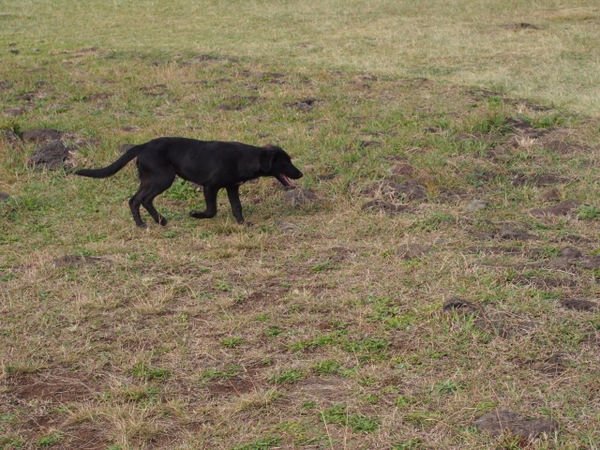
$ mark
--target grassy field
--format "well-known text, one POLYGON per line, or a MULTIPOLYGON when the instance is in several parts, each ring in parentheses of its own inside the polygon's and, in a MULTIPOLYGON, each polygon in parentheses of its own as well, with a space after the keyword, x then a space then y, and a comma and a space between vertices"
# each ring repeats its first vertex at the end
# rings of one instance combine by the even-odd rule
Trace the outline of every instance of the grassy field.
POLYGON ((504 2, 404 1, 241 2, 127 1, 98 2, 0 1, 0 448, 131 449, 598 449, 600 438, 600 113, 598 53, 600 10, 594 1, 504 2), (126 202, 138 186, 133 164, 106 181, 70 176, 71 167, 100 167, 116 159, 122 146, 166 135, 282 145, 305 174, 294 191, 284 191, 268 178, 241 187, 245 215, 253 226, 237 226, 223 194, 217 218, 201 221, 188 217, 189 210, 202 208, 202 195, 180 180, 155 203, 170 225, 136 229, 126 202), (71 150, 64 169, 52 170, 32 166, 31 156, 55 140, 71 150), (486 431, 478 418, 502 410, 531 419, 501 434, 486 431))

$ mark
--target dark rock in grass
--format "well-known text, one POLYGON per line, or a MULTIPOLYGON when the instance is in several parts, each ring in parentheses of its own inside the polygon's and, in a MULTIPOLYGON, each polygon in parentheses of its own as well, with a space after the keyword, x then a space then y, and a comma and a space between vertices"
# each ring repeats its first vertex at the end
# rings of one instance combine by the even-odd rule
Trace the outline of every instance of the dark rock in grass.
POLYGON ((0 192, 0 200, 1 202, 5 202, 9 200, 10 198, 11 197, 7 194, 2 192, 0 192))
POLYGON ((584 204, 578 201, 570 200, 566 200, 550 207, 542 208, 537 208, 530 211, 530 214, 537 216, 568 216, 576 212, 579 207, 584 204))
POLYGON ((597 303, 591 301, 580 299, 563 299, 560 303, 563 308, 576 310, 581 311, 591 312, 599 309, 600 307, 597 303))
POLYGON ((23 131, 22 135, 22 139, 26 142, 46 143, 60 140, 64 136, 64 132, 58 130, 50 129, 32 129, 23 131))
POLYGON ((313 203, 317 201, 317 196, 313 191, 299 188, 294 188, 296 189, 291 189, 286 192, 284 197, 285 201, 293 207, 297 207, 302 206, 313 203))
POLYGON ((64 162, 69 158, 70 154, 69 150, 61 141, 55 141, 36 150, 31 156, 28 163, 31 166, 37 168, 44 168, 54 170, 64 167, 64 162))
POLYGON ((513 412, 504 410, 495 410, 475 420, 474 424, 479 430, 488 432, 493 435, 500 435, 507 432, 527 438, 534 438, 544 434, 552 434, 558 430, 558 424, 554 420, 535 418, 529 418, 513 412))

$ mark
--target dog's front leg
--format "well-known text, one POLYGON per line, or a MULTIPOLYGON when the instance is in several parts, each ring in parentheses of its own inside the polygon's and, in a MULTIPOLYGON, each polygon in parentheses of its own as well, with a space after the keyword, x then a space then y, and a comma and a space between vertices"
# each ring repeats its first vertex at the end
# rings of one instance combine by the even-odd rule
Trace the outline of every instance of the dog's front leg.
POLYGON ((217 198, 218 188, 211 186, 204 186, 204 195, 205 199, 206 207, 205 211, 200 211, 194 210, 189 213, 193 217, 201 219, 206 218, 211 218, 215 216, 217 211, 217 198))
POLYGON ((243 224, 244 220, 242 212, 242 207, 239 196, 239 185, 238 184, 230 186, 227 186, 226 189, 231 206, 233 214, 239 224, 243 224))

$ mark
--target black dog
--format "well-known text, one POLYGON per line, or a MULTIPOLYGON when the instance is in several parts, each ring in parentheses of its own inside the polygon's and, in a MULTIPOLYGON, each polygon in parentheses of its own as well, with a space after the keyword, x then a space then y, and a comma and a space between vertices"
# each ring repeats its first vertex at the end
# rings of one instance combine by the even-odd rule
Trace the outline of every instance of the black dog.
POLYGON ((289 156, 283 149, 275 146, 257 147, 236 142, 200 141, 192 139, 167 137, 153 140, 131 148, 112 164, 102 169, 84 169, 76 171, 77 175, 95 178, 104 178, 115 174, 136 157, 140 181, 139 189, 129 201, 130 208, 136 224, 141 227, 146 226, 140 216, 140 204, 144 207, 156 222, 164 226, 168 222, 153 206, 152 200, 171 186, 176 176, 203 186, 206 205, 206 211, 191 211, 190 215, 196 218, 213 218, 217 211, 217 192, 222 188, 226 189, 233 213, 238 223, 244 223, 239 195, 239 186, 246 181, 265 176, 274 176, 283 186, 292 187, 290 179, 300 179, 304 174, 293 165, 289 156))

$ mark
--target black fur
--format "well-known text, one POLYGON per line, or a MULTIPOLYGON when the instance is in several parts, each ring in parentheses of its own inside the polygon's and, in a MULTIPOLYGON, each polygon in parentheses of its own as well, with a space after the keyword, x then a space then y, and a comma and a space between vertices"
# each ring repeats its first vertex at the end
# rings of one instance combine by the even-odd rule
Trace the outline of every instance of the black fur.
POLYGON ((168 222, 153 206, 153 199, 171 186, 176 176, 203 186, 206 205, 205 211, 191 211, 190 215, 196 218, 213 218, 217 211, 217 192, 222 188, 226 189, 233 213, 238 223, 244 223, 239 195, 239 185, 249 180, 265 176, 274 176, 285 186, 291 186, 289 179, 300 179, 304 174, 293 165, 289 156, 282 148, 274 146, 258 147, 235 142, 199 141, 194 139, 165 137, 156 139, 129 149, 118 159, 107 167, 99 169, 82 169, 74 172, 78 175, 95 178, 105 178, 115 174, 136 157, 140 181, 139 189, 130 199, 129 204, 135 223, 139 226, 145 226, 140 215, 140 205, 144 207, 156 222, 164 226, 168 222))

